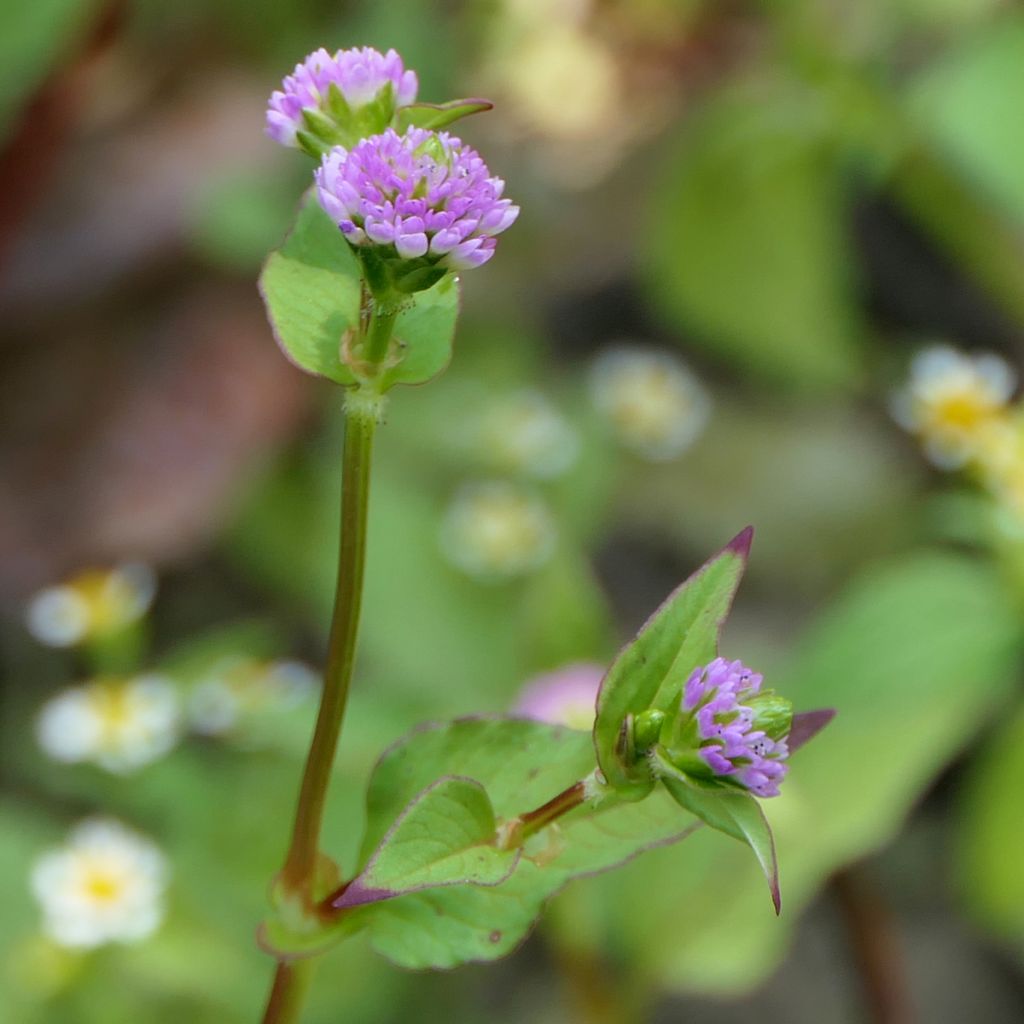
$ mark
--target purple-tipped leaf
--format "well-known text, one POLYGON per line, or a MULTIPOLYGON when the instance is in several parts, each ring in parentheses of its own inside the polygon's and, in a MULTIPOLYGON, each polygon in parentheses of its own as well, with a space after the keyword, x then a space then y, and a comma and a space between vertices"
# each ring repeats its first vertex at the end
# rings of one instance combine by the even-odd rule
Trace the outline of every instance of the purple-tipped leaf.
POLYGON ((667 711, 678 702, 686 680, 695 667, 706 664, 716 657, 720 632, 746 565, 753 533, 749 526, 684 582, 668 598, 643 626, 635 638, 621 651, 606 674, 598 696, 594 740, 598 763, 609 784, 625 797, 641 798, 653 787, 645 766, 630 764, 629 752, 622 749, 622 725, 627 717, 654 708, 667 711))
POLYGON ((788 745, 791 754, 811 740, 835 718, 836 714, 835 709, 818 709, 813 711, 798 713, 794 715, 788 738, 788 745))

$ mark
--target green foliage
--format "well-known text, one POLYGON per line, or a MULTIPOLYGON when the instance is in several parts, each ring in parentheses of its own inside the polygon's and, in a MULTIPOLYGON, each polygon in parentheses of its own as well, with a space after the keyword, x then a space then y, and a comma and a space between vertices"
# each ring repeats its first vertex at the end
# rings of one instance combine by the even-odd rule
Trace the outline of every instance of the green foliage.
POLYGON ((909 98, 910 108, 932 138, 1015 217, 1024 223, 1024 124, 1018 114, 1024 104, 1024 76, 1020 73, 1024 60, 1024 18, 1020 14, 1002 19, 964 46, 931 64, 914 82, 909 98))
POLYGON ((957 849, 957 881, 970 910, 982 923, 1017 943, 1024 941, 1024 875, 1020 854, 1024 847, 1024 816, 1020 814, 1021 794, 1024 789, 1024 710, 1018 709, 986 746, 967 777, 961 799, 957 849))
POLYGON ((364 868, 332 905, 341 909, 388 899, 418 890, 459 884, 496 885, 512 874, 518 857, 517 851, 498 851, 493 844, 497 823, 487 791, 475 780, 458 777, 443 777, 430 785, 409 804, 386 834, 364 868))
MULTIPOLYGON (((532 926, 546 899, 572 878, 607 870, 651 847, 679 839, 697 824, 660 792, 639 803, 601 805, 572 812, 554 826, 530 840, 511 878, 496 887, 455 886, 406 895, 359 910, 375 950, 404 967, 451 967, 464 962, 496 959, 514 949, 532 926)), ((594 765, 590 734, 529 721, 510 719, 469 719, 416 732, 386 754, 372 776, 367 798, 368 817, 363 846, 364 859, 376 847, 403 806, 434 779, 457 771, 478 781, 487 790, 499 819, 513 817, 537 806, 590 772, 594 765)))
MULTIPOLYGON (((357 326, 361 300, 360 265, 344 238, 310 194, 304 202, 293 229, 281 248, 269 256, 260 279, 260 287, 276 339, 289 359, 302 370, 344 384, 355 384, 355 378, 339 356, 346 331, 357 326)), ((404 348, 401 363, 388 374, 388 383, 421 384, 443 370, 450 359, 458 307, 458 284, 450 274, 429 289, 405 301, 395 327, 395 336, 404 348)))
POLYGON ((783 940, 800 912, 834 870, 859 859, 889 841, 934 775, 957 754, 1010 691, 1022 628, 995 572, 964 557, 924 553, 867 572, 842 594, 801 642, 794 658, 775 672, 772 681, 800 708, 816 705, 833 706, 839 711, 825 738, 800 754, 781 794, 769 804, 789 911, 777 922, 763 915, 762 879, 745 852, 699 836, 668 857, 656 853, 622 879, 617 898, 624 907, 660 882, 667 897, 645 917, 642 929, 630 928, 627 944, 670 987, 723 994, 755 985, 777 965, 787 946, 783 940), (679 935, 670 947, 650 940, 683 912, 703 922, 700 931, 679 935))
POLYGON ((770 827, 758 801, 749 794, 710 786, 672 769, 667 763, 662 763, 661 778, 668 792, 680 806, 694 814, 711 827, 748 845, 755 855, 768 883, 776 913, 781 912, 781 901, 778 866, 774 841, 770 827))
POLYGON ((688 338, 752 373, 787 386, 851 387, 860 374, 850 269, 843 260, 842 192, 834 155, 827 142, 806 127, 810 110, 778 84, 759 81, 733 95, 721 96, 688 125, 656 191, 650 196, 649 245, 646 257, 653 298, 688 338))
POLYGON ((598 763, 609 785, 624 797, 643 798, 654 784, 646 764, 636 764, 630 751, 623 748, 622 727, 628 716, 654 708, 666 711, 677 703, 686 680, 695 667, 709 663, 717 653, 719 632, 745 567, 752 531, 746 530, 673 592, 613 663, 600 687, 594 736, 598 763))

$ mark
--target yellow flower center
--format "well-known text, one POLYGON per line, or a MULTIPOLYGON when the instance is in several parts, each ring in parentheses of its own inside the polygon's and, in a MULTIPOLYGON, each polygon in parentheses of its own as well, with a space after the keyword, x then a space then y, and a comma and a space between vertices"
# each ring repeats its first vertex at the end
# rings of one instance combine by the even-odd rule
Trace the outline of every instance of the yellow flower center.
POLYGON ((976 391, 966 391, 951 394, 944 397, 935 404, 930 417, 934 426, 940 429, 944 428, 967 432, 973 431, 991 417, 996 408, 986 394, 976 391))
POLYGON ((129 687, 122 683, 102 683, 94 683, 89 689, 89 697, 96 715, 102 726, 104 741, 109 742, 125 729, 131 725, 134 711, 129 696, 129 687))
POLYGON ((112 872, 100 865, 94 865, 87 869, 83 884, 83 890, 90 900, 97 904, 109 904, 115 902, 121 897, 123 890, 123 881, 112 872))

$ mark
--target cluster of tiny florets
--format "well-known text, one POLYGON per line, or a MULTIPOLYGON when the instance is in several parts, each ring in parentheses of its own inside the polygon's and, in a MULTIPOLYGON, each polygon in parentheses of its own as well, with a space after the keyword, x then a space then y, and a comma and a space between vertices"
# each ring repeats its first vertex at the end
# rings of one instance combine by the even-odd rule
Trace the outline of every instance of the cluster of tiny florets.
POLYGON ((304 126, 304 113, 321 111, 328 101, 331 86, 335 86, 349 107, 355 111, 371 102, 390 84, 396 108, 415 102, 419 82, 414 71, 406 70, 399 54, 392 49, 383 54, 370 47, 336 51, 333 55, 321 47, 294 68, 294 72, 283 80, 282 89, 273 92, 268 105, 266 125, 268 136, 283 145, 295 146, 297 133, 304 126))
MULTIPOLYGON (((415 73, 406 69, 398 53, 363 48, 329 53, 321 48, 306 58, 270 97, 267 114, 267 132, 276 142, 313 151, 302 131, 316 133, 323 148, 339 142, 325 152, 315 175, 319 202, 353 247, 382 246, 386 254, 402 260, 422 259, 445 270, 462 270, 481 266, 494 254, 496 236, 514 222, 520 210, 503 196, 504 180, 493 176, 477 152, 446 132, 410 127, 400 134, 398 112, 415 101, 418 84, 415 73), (338 129, 338 99, 351 112, 386 96, 392 100, 382 118, 391 117, 391 126, 353 141, 338 129)), ((363 126, 343 112, 342 119, 354 135, 363 126)))
POLYGON ((411 129, 402 136, 391 129, 361 141, 349 151, 339 146, 326 155, 315 176, 320 203, 352 245, 393 246, 399 258, 412 259, 426 256, 452 270, 479 266, 493 256, 496 235, 506 229, 517 217, 519 209, 503 196, 504 181, 491 175, 478 153, 448 133, 411 129))
POLYGON ((785 738, 773 739, 755 724, 755 710, 747 702, 760 691, 763 676, 747 668, 742 662, 717 658, 706 666, 695 669, 685 684, 681 708, 690 714, 696 726, 700 756, 715 775, 729 777, 758 796, 769 797, 779 795, 779 786, 789 767, 784 763, 789 753, 785 738))

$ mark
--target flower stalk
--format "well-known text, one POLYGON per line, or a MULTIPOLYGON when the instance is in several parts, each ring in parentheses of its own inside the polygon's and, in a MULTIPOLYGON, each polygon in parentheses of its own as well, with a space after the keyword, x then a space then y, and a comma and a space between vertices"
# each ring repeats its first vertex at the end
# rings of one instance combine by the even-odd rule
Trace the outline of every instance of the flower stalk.
MULTIPOLYGON (((355 661, 364 578, 372 447, 382 396, 359 394, 371 386, 361 385, 346 404, 345 433, 342 457, 342 482, 338 573, 320 706, 300 788, 289 849, 278 881, 284 893, 294 896, 310 914, 315 914, 317 869, 320 858, 319 846, 326 796, 342 728, 355 661)), ((262 1024, 292 1024, 297 1020, 308 984, 311 960, 298 963, 279 963, 262 1024)), ((368 353, 387 353, 397 311, 376 308, 362 329, 363 350, 368 353)))
POLYGON ((300 894, 308 904, 312 902, 312 882, 318 854, 319 840, 327 789, 345 712, 354 664, 363 586, 371 457, 376 421, 369 411, 358 406, 347 410, 343 455, 340 541, 337 583, 320 708, 300 790, 291 842, 280 880, 285 889, 300 894))

